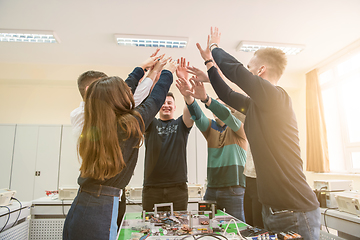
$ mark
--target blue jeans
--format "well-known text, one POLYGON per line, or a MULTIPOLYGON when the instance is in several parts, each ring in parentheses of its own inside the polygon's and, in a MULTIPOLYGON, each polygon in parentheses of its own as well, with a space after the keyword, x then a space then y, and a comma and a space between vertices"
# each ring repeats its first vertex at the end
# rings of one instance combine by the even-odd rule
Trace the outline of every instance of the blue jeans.
POLYGON ((78 194, 74 200, 69 211, 64 224, 63 233, 63 240, 99 240, 97 239, 106 240, 115 240, 117 236, 117 222, 119 203, 119 195, 118 197, 106 195, 100 195, 97 193, 86 192, 79 190, 78 194))
POLYGON ((245 188, 240 186, 233 186, 231 187, 211 188, 207 188, 205 193, 204 200, 215 200, 217 203, 217 208, 221 210, 225 209, 226 213, 227 213, 244 222, 245 222, 244 210, 243 206, 244 198, 245 188))
POLYGON ((320 207, 312 211, 304 212, 297 212, 285 210, 286 211, 277 211, 272 209, 268 206, 263 205, 262 213, 263 215, 264 228, 271 231, 283 231, 281 232, 293 231, 301 235, 304 240, 318 240, 320 236, 320 218, 321 216, 320 211, 320 207))
POLYGON ((164 187, 160 187, 144 186, 142 193, 142 201, 143 209, 147 212, 152 212, 154 208, 154 204, 165 203, 173 203, 173 211, 182 211, 187 210, 188 200, 188 188, 186 183, 181 183, 173 186, 164 187))

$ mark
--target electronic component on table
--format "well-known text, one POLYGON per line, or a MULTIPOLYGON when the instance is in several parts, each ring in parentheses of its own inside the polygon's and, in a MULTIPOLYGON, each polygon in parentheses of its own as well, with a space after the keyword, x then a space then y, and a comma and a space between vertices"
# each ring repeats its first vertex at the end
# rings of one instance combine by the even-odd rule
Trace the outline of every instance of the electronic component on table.
POLYGON ((335 197, 338 207, 339 211, 346 212, 357 216, 360 217, 360 193, 358 192, 352 192, 348 191, 350 192, 343 192, 335 195, 335 197))
MULTIPOLYGON (((127 239, 131 230, 132 239, 137 240, 144 239, 148 240, 161 239, 182 239, 184 235, 215 236, 219 236, 225 234, 234 234, 234 224, 239 233, 241 229, 246 228, 246 224, 225 213, 218 211, 219 216, 214 216, 214 218, 210 218, 212 211, 206 211, 204 215, 200 215, 198 211, 193 211, 189 212, 185 211, 174 211, 172 216, 171 211, 158 211, 156 215, 154 212, 148 212, 143 211, 136 216, 130 214, 129 218, 125 217, 120 234, 127 239), (228 232, 224 229, 225 225, 230 227, 228 232), (135 234, 134 232, 138 232, 140 234, 135 234), (230 225, 231 221, 235 222, 230 225), (218 220, 222 220, 221 224, 218 220)), ((213 212, 216 205, 212 204, 213 212)))
POLYGON ((349 191, 353 190, 353 181, 351 180, 314 180, 314 189, 318 190, 331 191, 349 191))
POLYGON ((5 189, 0 189, 0 206, 6 206, 10 204, 10 202, 11 198, 15 196, 16 192, 15 190, 12 190, 4 188, 5 189))
POLYGON ((207 200, 203 200, 198 202, 198 208, 199 214, 203 214, 206 211, 211 211, 215 210, 215 214, 217 213, 216 202, 216 201, 207 200), (215 208, 214 210, 212 206, 212 205, 214 204, 215 208))
POLYGON ((315 190, 314 191, 317 196, 318 200, 320 204, 320 207, 325 208, 335 208, 337 207, 337 203, 335 199, 335 196, 339 193, 346 191, 351 191, 353 188, 353 181, 351 180, 315 180, 314 182, 314 186, 315 190))

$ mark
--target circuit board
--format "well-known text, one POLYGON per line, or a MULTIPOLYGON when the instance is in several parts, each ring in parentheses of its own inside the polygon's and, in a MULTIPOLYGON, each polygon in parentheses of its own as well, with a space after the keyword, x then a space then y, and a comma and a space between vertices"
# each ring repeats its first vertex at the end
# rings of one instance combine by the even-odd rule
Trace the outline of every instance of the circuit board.
POLYGON ((169 212, 160 212, 155 215, 154 213, 146 213, 145 217, 142 213, 126 213, 119 233, 118 240, 142 240, 144 239, 149 240, 153 239, 166 240, 181 239, 189 235, 199 234, 210 235, 223 234, 226 228, 226 232, 235 234, 239 231, 246 229, 248 225, 235 218, 228 214, 218 210, 214 218, 210 219, 209 217, 209 213, 201 214, 185 212, 174 212, 172 217, 169 212))

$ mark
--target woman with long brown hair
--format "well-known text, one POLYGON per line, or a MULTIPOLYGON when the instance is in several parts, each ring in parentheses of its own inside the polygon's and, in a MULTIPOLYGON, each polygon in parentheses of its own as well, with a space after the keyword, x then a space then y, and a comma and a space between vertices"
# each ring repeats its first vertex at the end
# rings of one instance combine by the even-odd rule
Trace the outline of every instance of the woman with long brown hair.
POLYGON ((138 150, 142 143, 144 131, 151 122, 164 102, 166 95, 173 80, 172 74, 176 68, 176 63, 168 59, 159 58, 154 61, 150 59, 140 67, 135 68, 131 75, 135 76, 133 84, 124 81, 118 77, 108 77, 100 79, 92 83, 87 90, 85 97, 85 119, 78 150, 82 160, 78 182, 80 186, 79 192, 74 200, 64 223, 63 238, 67 240, 74 239, 115 239, 117 234, 117 219, 119 204, 127 204, 119 201, 123 189, 129 182, 137 162, 138 150), (162 73, 148 98, 136 108, 133 95, 139 79, 144 75, 144 70, 152 67, 162 73))

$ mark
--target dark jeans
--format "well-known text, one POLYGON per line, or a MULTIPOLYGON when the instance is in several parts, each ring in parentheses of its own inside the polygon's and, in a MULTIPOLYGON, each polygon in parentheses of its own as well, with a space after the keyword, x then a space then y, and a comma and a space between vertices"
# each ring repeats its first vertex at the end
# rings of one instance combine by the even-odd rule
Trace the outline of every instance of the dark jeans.
POLYGON ((293 231, 300 234, 304 240, 318 240, 320 237, 320 218, 321 216, 320 211, 320 207, 312 211, 304 212, 298 212, 285 210, 281 211, 277 211, 276 209, 272 209, 268 206, 263 205, 263 217, 264 225, 265 229, 273 231, 281 231, 285 232, 289 231, 293 231))
POLYGON ((93 186, 85 192, 80 188, 78 193, 72 204, 65 221, 63 231, 63 240, 99 240, 115 240, 117 236, 117 222, 119 202, 119 195, 120 189, 113 191, 98 191, 96 188, 100 186, 93 186))
POLYGON ((225 209, 226 213, 227 213, 244 222, 245 222, 243 204, 245 188, 240 186, 228 186, 230 187, 212 188, 207 188, 205 193, 204 200, 215 200, 217 203, 217 208, 221 210, 225 209))
POLYGON ((142 202, 143 208, 146 212, 150 212, 154 211, 154 204, 165 203, 173 203, 173 211, 180 211, 187 210, 188 200, 188 188, 186 183, 177 184, 172 186, 164 187, 160 187, 144 186, 142 193, 142 202))
POLYGON ((245 217, 246 223, 252 226, 260 228, 263 228, 262 211, 262 205, 259 201, 258 198, 257 187, 256 178, 254 178, 246 177, 246 186, 244 200, 244 207, 245 217))

